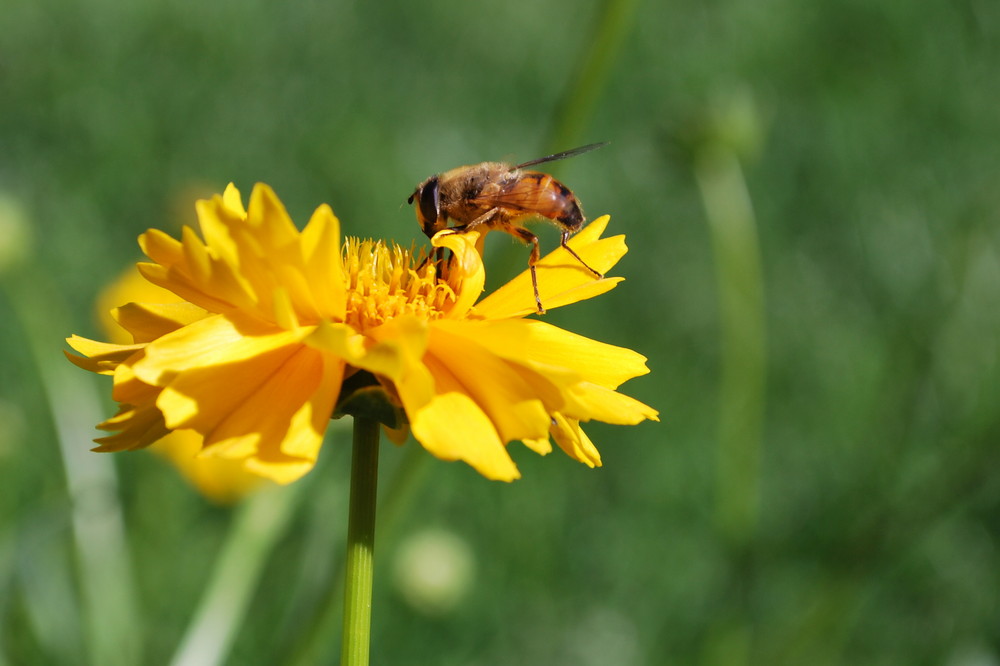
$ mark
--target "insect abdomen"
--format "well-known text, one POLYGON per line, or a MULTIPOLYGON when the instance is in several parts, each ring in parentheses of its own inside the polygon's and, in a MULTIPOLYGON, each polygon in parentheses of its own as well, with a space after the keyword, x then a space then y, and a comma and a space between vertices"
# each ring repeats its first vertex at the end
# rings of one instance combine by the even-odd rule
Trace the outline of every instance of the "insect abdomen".
POLYGON ((538 214, 558 222, 568 228, 574 230, 580 227, 584 220, 583 213, 575 196, 571 190, 550 175, 539 172, 524 172, 521 178, 520 187, 530 186, 535 198, 533 210, 538 214))

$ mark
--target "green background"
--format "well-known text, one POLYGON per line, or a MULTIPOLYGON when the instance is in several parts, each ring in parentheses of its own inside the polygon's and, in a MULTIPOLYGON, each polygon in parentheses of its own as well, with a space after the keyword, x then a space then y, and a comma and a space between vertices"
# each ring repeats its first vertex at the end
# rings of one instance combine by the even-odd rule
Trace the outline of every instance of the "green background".
MULTIPOLYGON (((614 272, 628 280, 608 295, 545 315, 547 321, 648 355, 651 372, 622 389, 661 411, 661 424, 587 427, 605 463, 592 471, 557 452, 543 459, 512 443, 524 479, 510 485, 488 482, 461 464, 426 461, 378 545, 372 655, 376 664, 1000 664, 1000 451, 998 336, 1000 329, 1000 2, 875 0, 660 2, 260 2, 2 0, 0 12, 0 663, 169 663, 242 512, 206 503, 160 460, 144 453, 106 456, 95 478, 64 473, 90 444, 93 423, 110 413, 109 384, 68 366, 61 351, 69 333, 100 337, 92 312, 95 294, 139 254, 134 238, 150 226, 176 232, 194 219, 193 201, 235 182, 246 196, 256 181, 270 183, 301 227, 318 204, 331 203, 347 234, 422 241, 406 196, 428 174, 499 157, 520 161, 599 140, 610 146, 551 167, 577 193, 590 216, 612 214, 611 233, 625 233, 631 250, 614 272), (449 531, 471 554, 473 574, 457 602, 432 612, 408 602, 393 573, 401 543, 429 528, 449 531), (80 552, 94 540, 118 559, 80 552), (103 538, 120 517, 125 543, 103 538)), ((320 466, 300 484, 280 531, 266 545, 227 664, 284 663, 343 560, 350 434, 338 425, 327 440, 320 466)), ((488 242, 490 275, 498 282, 522 270, 528 251, 498 234, 488 242)), ((382 446, 382 488, 389 489, 412 443, 382 446)), ((544 250, 556 246, 555 229, 540 228, 544 250)), ((336 654, 336 624, 327 639, 336 654)))

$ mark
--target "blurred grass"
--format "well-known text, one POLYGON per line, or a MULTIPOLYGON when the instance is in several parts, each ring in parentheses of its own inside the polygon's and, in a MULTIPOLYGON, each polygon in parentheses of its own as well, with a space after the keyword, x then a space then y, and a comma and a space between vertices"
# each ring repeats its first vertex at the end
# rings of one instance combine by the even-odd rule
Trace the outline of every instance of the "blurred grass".
MULTIPOLYGON (((473 590, 451 615, 428 617, 411 608, 390 584, 393 536, 379 544, 373 659, 390 664, 547 663, 987 664, 1000 662, 1000 483, 990 473, 997 467, 1000 309, 999 197, 1000 5, 982 0, 933 3, 771 0, 763 3, 624 3, 634 14, 607 63, 606 84, 567 141, 612 141, 603 150, 558 166, 592 217, 608 211, 632 248, 619 269, 629 280, 604 298, 546 316, 552 322, 649 355, 652 372, 624 389, 661 410, 663 423, 630 428, 590 425, 606 466, 594 472, 556 455, 542 459, 511 445, 525 478, 510 486, 488 483, 461 466, 430 461, 397 531, 443 526, 467 540, 478 560, 473 590), (720 306, 718 277, 733 269, 713 248, 695 160, 721 100, 746 93, 754 100, 762 128, 759 147, 738 161, 755 217, 761 264, 767 360, 754 528, 738 548, 718 530, 717 464, 728 398, 725 311, 720 306)), ((173 231, 193 218, 193 200, 235 182, 246 193, 257 180, 272 184, 300 226, 318 203, 330 202, 348 233, 417 240, 421 234, 404 199, 429 173, 484 159, 537 157, 550 148, 555 124, 589 55, 605 5, 595 1, 491 4, 158 2, 134 4, 7 0, 0 30, 0 189, 25 208, 34 242, 23 261, 47 273, 63 301, 36 296, 38 310, 57 309, 70 328, 48 332, 57 362, 64 334, 98 335, 91 310, 96 291, 138 255, 134 237, 151 225, 173 231)), ((17 311, 24 271, 6 268, 0 303, 0 663, 76 663, 82 647, 70 500, 42 378, 17 311)), ((232 510, 206 505, 158 459, 140 454, 114 456, 140 611, 137 623, 145 663, 166 663, 176 651, 232 522, 232 510)), ((346 440, 332 435, 299 509, 267 563, 230 663, 276 663, 342 556, 347 470, 346 440)), ((489 249, 521 271, 526 253, 493 237, 489 249)), ((382 457, 387 479, 405 453, 388 447, 382 457)), ((87 449, 94 431, 82 428, 76 446, 87 449)), ((543 248, 555 247, 556 234, 541 228, 543 248)))

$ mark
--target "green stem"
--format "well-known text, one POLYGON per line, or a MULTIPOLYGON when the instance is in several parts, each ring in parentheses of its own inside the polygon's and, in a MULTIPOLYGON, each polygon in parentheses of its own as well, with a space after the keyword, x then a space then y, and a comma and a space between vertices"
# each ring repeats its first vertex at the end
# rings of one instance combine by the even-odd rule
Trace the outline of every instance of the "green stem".
POLYGON ((592 32, 582 45, 584 51, 570 85, 556 110, 554 130, 551 137, 549 152, 561 151, 578 145, 611 73, 612 67, 622 44, 632 28, 639 0, 606 0, 594 22, 592 32))
POLYGON ((224 546, 214 566, 214 570, 196 613, 172 661, 172 666, 182 666, 218 664, 225 662, 232 643, 249 609, 253 593, 260 580, 269 556, 283 534, 298 505, 304 483, 300 482, 292 485, 258 490, 244 501, 238 510, 224 546))
POLYGON ((754 580, 751 544, 757 524, 761 480, 759 472, 766 366, 766 349, 762 274, 754 211, 737 155, 724 144, 714 144, 700 150, 696 160, 695 173, 705 206, 713 248, 719 297, 722 353, 719 417, 719 447, 716 462, 716 522, 721 535, 730 548, 731 566, 729 587, 730 607, 716 617, 708 631, 702 663, 735 665, 751 663, 754 637, 751 623, 747 620, 750 604, 748 597, 754 580))
MULTIPOLYGON (((330 579, 330 586, 323 596, 323 600, 297 635, 295 646, 284 651, 289 655, 283 662, 295 666, 310 666, 316 663, 324 663, 329 645, 329 637, 342 613, 343 589, 345 564, 342 560, 340 565, 330 579)), ((407 509, 412 506, 411 499, 418 489, 430 457, 422 447, 411 444, 405 447, 406 453, 379 504, 379 519, 375 537, 384 548, 400 519, 405 516, 407 509)), ((337 425, 343 421, 334 421, 337 425)))
POLYGON ((737 155, 722 144, 707 146, 701 150, 696 161, 695 172, 705 206, 713 248, 719 297, 722 341, 722 372, 720 396, 720 437, 717 461, 718 523, 721 532, 730 543, 740 547, 748 543, 756 527, 759 501, 759 466, 766 372, 766 344, 763 279, 755 217, 751 200, 737 155))
POLYGON ((363 417, 354 417, 354 431, 344 601, 344 615, 341 666, 367 666, 369 659, 376 501, 379 436, 379 423, 363 417))
MULTIPOLYGON (((64 346, 62 332, 73 330, 61 315, 71 309, 62 300, 58 286, 33 265, 1 276, 0 288, 6 290, 14 313, 13 322, 21 323, 28 351, 36 366, 52 417, 63 465, 69 499, 68 508, 76 552, 77 572, 82 599, 80 609, 52 608, 53 613, 65 612, 83 625, 87 653, 80 657, 83 661, 110 665, 142 663, 141 615, 135 591, 115 468, 111 456, 92 453, 82 433, 90 433, 102 417, 102 407, 92 379, 66 362, 56 350, 64 346)), ((66 635, 51 635, 51 628, 60 625, 50 617, 38 637, 41 644, 56 650, 67 641, 66 635)))

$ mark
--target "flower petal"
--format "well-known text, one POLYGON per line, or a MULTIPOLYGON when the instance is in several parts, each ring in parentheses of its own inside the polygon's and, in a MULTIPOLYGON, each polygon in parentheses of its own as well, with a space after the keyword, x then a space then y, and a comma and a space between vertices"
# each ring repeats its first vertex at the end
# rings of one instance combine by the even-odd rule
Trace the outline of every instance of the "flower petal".
MULTIPOLYGON (((598 278, 567 251, 560 246, 541 259, 536 265, 537 279, 540 299, 547 310, 596 296, 610 290, 620 282, 622 278, 598 278)), ((613 267, 627 251, 622 235, 602 239, 598 238, 606 227, 610 218, 604 215, 592 222, 568 241, 569 245, 587 265, 604 274, 613 267)), ((530 270, 526 270, 476 304, 477 313, 487 319, 522 317, 535 312, 536 308, 530 270)))
POLYGON ((311 469, 315 462, 340 386, 344 363, 317 350, 301 345, 285 360, 277 370, 269 375, 225 415, 216 413, 211 420, 216 426, 205 435, 205 447, 224 457, 248 457, 247 466, 251 469, 280 483, 287 483, 300 477, 311 469))
POLYGON ((216 363, 200 367, 192 367, 172 375, 157 399, 157 406, 163 412, 166 423, 171 429, 182 428, 192 428, 203 434, 243 406, 260 387, 271 380, 271 376, 286 371, 285 366, 298 350, 299 345, 289 344, 265 350, 246 358, 235 358, 227 363, 216 363))
POLYGON ((138 379, 134 374, 133 365, 143 357, 144 352, 138 352, 135 356, 114 368, 112 398, 120 403, 136 405, 153 404, 161 391, 160 387, 152 386, 138 379))
POLYGON ((437 383, 438 393, 427 403, 416 409, 411 409, 407 404, 407 393, 401 390, 400 395, 410 420, 413 434, 423 447, 442 460, 462 460, 486 477, 493 480, 511 481, 520 478, 520 474, 505 448, 491 420, 469 396, 460 391, 457 383, 446 368, 430 361, 428 365, 437 383))
POLYGON ((218 315, 212 315, 168 334, 147 345, 145 357, 135 365, 135 372, 139 378, 152 385, 163 386, 177 373, 192 368, 228 364, 241 360, 251 358, 286 345, 299 342, 314 329, 307 327, 289 332, 253 322, 237 322, 233 319, 218 315))
POLYGON ((212 313, 221 313, 233 311, 237 307, 229 301, 207 293, 193 282, 190 277, 181 273, 179 269, 172 269, 166 266, 155 263, 139 262, 137 268, 143 277, 152 283, 175 294, 180 299, 188 301, 212 313))
POLYGON ((180 242, 159 229, 149 229, 138 237, 139 244, 144 254, 157 264, 167 267, 183 262, 183 246, 180 242))
POLYGON ((75 350, 85 355, 82 357, 64 352, 68 359, 74 364, 86 370, 101 374, 114 374, 115 368, 134 355, 142 351, 144 345, 121 345, 90 340, 79 336, 74 335, 66 339, 67 343, 75 350))
POLYGON ((318 310, 323 317, 341 321, 345 318, 346 298, 341 252, 340 224, 330 207, 324 204, 316 209, 302 233, 302 246, 305 265, 305 276, 312 288, 318 310))
POLYGON ((432 399, 436 391, 433 377, 422 361, 428 344, 429 333, 427 323, 415 317, 403 316, 392 320, 368 332, 368 336, 377 343, 368 347, 364 357, 349 361, 354 365, 390 379, 398 391, 407 393, 406 401, 412 408, 422 406, 432 399))
POLYGON ((98 425, 97 429, 109 431, 119 431, 115 434, 95 439, 99 446, 92 450, 100 452, 113 452, 143 448, 152 444, 169 433, 164 423, 162 415, 152 402, 141 405, 122 404, 116 415, 98 425))
POLYGON ((564 410, 565 414, 574 416, 579 420, 596 420, 612 424, 627 425, 634 425, 646 419, 659 421, 658 411, 630 397, 596 384, 586 382, 582 382, 568 389, 572 399, 573 407, 564 410))
POLYGON ((247 211, 246 222, 259 242, 261 249, 267 250, 284 247, 298 242, 299 233, 288 214, 284 206, 270 186, 262 183, 257 183, 252 190, 247 211))
POLYGON ((480 345, 499 356, 545 372, 548 367, 570 369, 579 375, 580 380, 592 382, 613 389, 629 379, 648 373, 645 357, 631 350, 599 342, 573 333, 541 321, 529 319, 503 319, 494 321, 469 321, 457 323, 445 320, 438 321, 435 325, 450 330, 455 330, 456 326, 468 327, 467 335, 474 338, 480 345))
POLYGON ((202 308, 185 302, 172 302, 163 304, 145 303, 128 303, 111 311, 115 321, 130 333, 136 343, 150 342, 164 335, 208 316, 208 312, 202 308))
POLYGON ((538 454, 543 456, 551 453, 552 449, 548 434, 545 437, 533 439, 525 439, 521 441, 526 447, 538 454))
POLYGON ((453 318, 464 316, 475 303, 483 291, 485 283, 485 270, 480 253, 475 246, 481 237, 477 230, 464 233, 455 233, 449 229, 437 233, 432 240, 432 245, 449 249, 454 253, 448 278, 449 283, 456 288, 456 300, 446 312, 446 316, 453 318))
POLYGON ((461 388, 491 420, 503 442, 525 439, 536 439, 547 435, 550 422, 548 412, 531 384, 505 360, 479 346, 472 337, 458 334, 454 331, 432 325, 428 351, 441 365, 445 366, 461 388))
POLYGON ((414 317, 398 317, 368 333, 378 344, 367 349, 369 356, 351 363, 372 367, 372 359, 380 359, 380 364, 391 371, 390 378, 409 419, 414 437, 431 453, 444 460, 464 460, 488 478, 508 481, 519 477, 516 467, 510 458, 492 421, 465 391, 450 370, 430 353, 424 353, 428 346, 428 328, 426 323, 414 317), (383 355, 392 362, 385 362, 383 355))
POLYGON ((224 205, 236 216, 242 218, 246 217, 246 211, 242 203, 241 194, 234 184, 230 182, 227 186, 222 196, 224 205))
POLYGON ((578 421, 567 418, 561 414, 554 414, 555 422, 551 429, 552 435, 562 450, 572 458, 585 464, 589 467, 598 467, 602 464, 599 452, 586 434, 580 427, 578 421))

